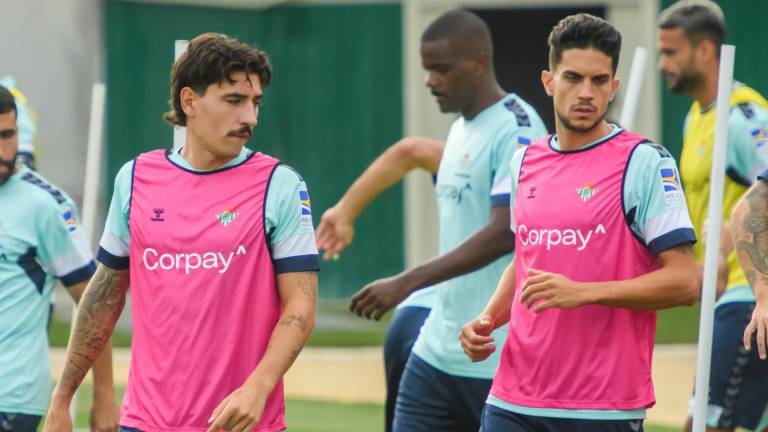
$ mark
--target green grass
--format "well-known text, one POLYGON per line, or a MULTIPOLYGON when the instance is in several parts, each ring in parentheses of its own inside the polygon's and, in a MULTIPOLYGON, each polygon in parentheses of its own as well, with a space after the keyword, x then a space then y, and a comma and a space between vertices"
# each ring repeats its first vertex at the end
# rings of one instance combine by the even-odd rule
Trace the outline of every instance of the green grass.
MULTIPOLYGON (((293 399, 286 399, 286 421, 289 425, 288 432, 379 432, 383 430, 384 414, 383 405, 375 404, 347 403, 293 399)), ((75 428, 87 428, 91 397, 91 387, 86 382, 78 393, 78 404, 75 424, 75 428)), ((645 425, 645 432, 677 432, 681 428, 645 425)), ((123 387, 117 387, 118 399, 121 399, 124 391, 123 387)))
POLYGON ((681 307, 660 311, 658 317, 656 339, 656 343, 697 343, 699 320, 699 304, 689 307, 681 307))
MULTIPOLYGON (((51 324, 49 331, 49 344, 53 347, 66 347, 70 332, 70 322, 54 319, 51 324)), ((111 342, 113 347, 130 347, 131 336, 130 333, 117 330, 112 334, 111 342)))

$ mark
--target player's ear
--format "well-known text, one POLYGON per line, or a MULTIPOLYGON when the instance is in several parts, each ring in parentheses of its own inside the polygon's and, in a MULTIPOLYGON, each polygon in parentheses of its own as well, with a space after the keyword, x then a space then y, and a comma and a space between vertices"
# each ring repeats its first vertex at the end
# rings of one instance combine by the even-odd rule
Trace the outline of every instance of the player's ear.
POLYGON ((186 117, 194 117, 196 110, 197 100, 199 96, 197 94, 194 90, 189 87, 183 87, 179 95, 181 107, 186 117))
POLYGON ((619 79, 614 77, 611 82, 611 93, 609 97, 609 102, 612 102, 620 86, 620 81, 619 79))
POLYGON ((541 73, 541 81, 546 92, 549 97, 553 96, 553 77, 554 79, 553 73, 548 70, 543 70, 541 73))

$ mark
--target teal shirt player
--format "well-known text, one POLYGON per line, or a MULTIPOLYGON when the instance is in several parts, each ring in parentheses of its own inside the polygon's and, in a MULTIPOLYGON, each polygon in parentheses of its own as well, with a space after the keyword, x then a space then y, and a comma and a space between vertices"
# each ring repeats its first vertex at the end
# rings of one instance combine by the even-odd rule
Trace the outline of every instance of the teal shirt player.
MULTIPOLYGON (((511 186, 510 160, 519 146, 524 146, 547 133, 545 126, 533 108, 515 94, 510 94, 484 110, 471 120, 457 119, 450 129, 437 175, 436 188, 439 218, 440 255, 452 250, 489 223, 492 207, 508 207, 510 198, 511 186)), ((472 363, 462 350, 458 337, 461 327, 476 317, 485 307, 496 287, 501 275, 513 257, 511 253, 474 272, 445 281, 435 286, 437 300, 414 345, 413 352, 430 365, 450 375, 473 378, 492 379, 499 360, 500 348, 485 362, 472 363)), ((494 332, 497 347, 502 347, 506 337, 506 326, 494 332)))
POLYGON ((56 277, 67 287, 89 280, 96 268, 83 231, 78 222, 77 210, 74 203, 66 194, 34 172, 23 167, 0 187, 0 412, 44 415, 47 411, 51 389, 51 377, 47 331, 52 292, 56 277))

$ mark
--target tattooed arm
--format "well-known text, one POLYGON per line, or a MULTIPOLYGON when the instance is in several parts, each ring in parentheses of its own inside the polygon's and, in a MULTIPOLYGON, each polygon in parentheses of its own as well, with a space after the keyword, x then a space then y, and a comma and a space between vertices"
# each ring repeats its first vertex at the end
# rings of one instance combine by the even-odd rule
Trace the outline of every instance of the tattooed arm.
POLYGON ((757 342, 760 358, 766 359, 766 339, 768 335, 768 184, 764 181, 758 181, 741 199, 733 211, 731 227, 739 261, 747 277, 755 295, 757 303, 752 315, 751 320, 744 333, 744 344, 747 349, 751 349, 753 333, 757 332, 757 342))
POLYGON ((277 275, 277 284, 282 303, 282 313, 273 331, 263 358, 244 384, 229 395, 215 408, 211 417, 209 432, 213 432, 222 429, 229 431, 251 431, 260 420, 267 397, 272 393, 275 386, 294 362, 311 332, 314 325, 317 293, 317 272, 307 272, 286 273, 277 275))
POLYGON ((69 407, 75 391, 108 342, 118 318, 123 308, 129 283, 129 271, 112 269, 99 263, 95 274, 90 281, 80 302, 78 312, 67 350, 65 367, 55 389, 45 426, 45 431, 72 431, 72 422, 69 413, 69 407))
MULTIPOLYGON (((109 431, 115 431, 118 429, 119 415, 119 408, 116 402, 113 379, 112 358, 112 350, 108 339, 106 344, 93 364, 93 389, 92 402, 90 413, 90 422, 91 430, 96 432, 109 431)), ((80 304, 84 292, 87 286, 87 282, 83 282, 72 286, 67 289, 70 295, 77 304, 80 304)))

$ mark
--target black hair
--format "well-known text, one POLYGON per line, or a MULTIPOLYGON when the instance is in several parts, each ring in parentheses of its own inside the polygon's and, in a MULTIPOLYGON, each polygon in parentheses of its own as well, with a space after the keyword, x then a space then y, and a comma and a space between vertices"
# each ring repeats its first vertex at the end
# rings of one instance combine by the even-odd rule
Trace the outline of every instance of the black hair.
POLYGON ((0 84, 0 114, 5 114, 11 112, 17 113, 17 109, 14 97, 10 90, 0 84))
POLYGON ((614 75, 618 66, 622 37, 613 25, 601 18, 585 13, 579 13, 562 19, 552 30, 547 41, 550 47, 549 56, 550 69, 554 70, 562 59, 562 55, 565 50, 575 48, 582 49, 593 48, 602 52, 612 59, 612 66, 614 75))
POLYGON ((712 1, 706 0, 684 0, 673 4, 661 13, 658 25, 660 29, 667 29, 682 28, 687 38, 695 45, 705 40, 711 41, 716 46, 718 56, 720 47, 726 40, 726 28, 724 15, 720 7, 712 1))
POLYGON ((454 46, 464 53, 476 53, 482 51, 486 51, 492 61, 493 56, 493 48, 490 29, 486 23, 477 15, 465 9, 454 9, 443 14, 436 19, 426 28, 421 37, 421 42, 429 42, 446 39, 454 46))
POLYGON ((198 36, 190 42, 188 49, 174 64, 171 75, 171 96, 169 102, 171 110, 164 115, 164 119, 173 125, 180 126, 186 126, 187 118, 181 107, 180 94, 183 87, 189 87, 199 94, 204 95, 208 87, 212 84, 218 84, 227 80, 232 83, 231 75, 236 72, 244 72, 248 75, 254 74, 259 77, 262 88, 266 88, 271 80, 272 75, 270 61, 264 52, 225 35, 213 33, 206 33, 198 36))

